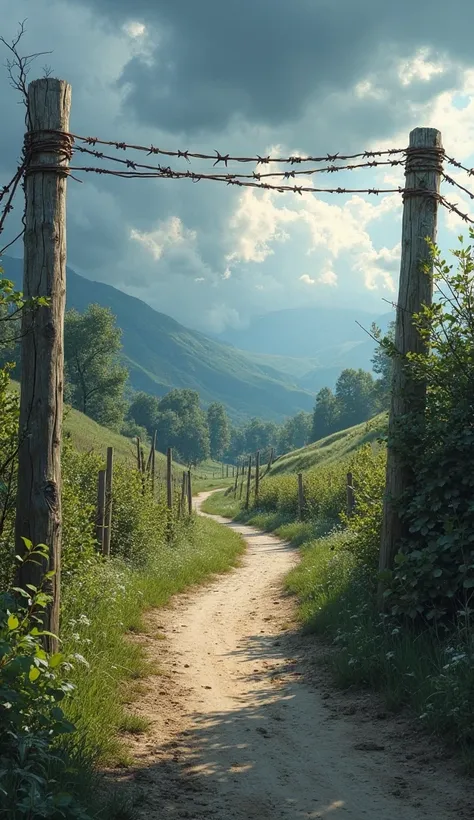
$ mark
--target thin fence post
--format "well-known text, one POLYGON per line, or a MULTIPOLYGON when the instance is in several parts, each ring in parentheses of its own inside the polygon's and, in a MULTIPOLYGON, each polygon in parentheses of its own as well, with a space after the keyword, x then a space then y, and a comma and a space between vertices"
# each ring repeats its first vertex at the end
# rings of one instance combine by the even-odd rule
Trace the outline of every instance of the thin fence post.
POLYGON ((181 496, 180 509, 183 516, 186 508, 187 490, 187 475, 186 471, 183 471, 182 477, 181 496))
POLYGON ((172 452, 171 448, 167 448, 167 468, 166 472, 167 492, 167 507, 171 510, 173 506, 173 497, 172 474, 172 452))
POLYGON ((103 553, 104 549, 105 521, 106 495, 106 470, 100 470, 98 476, 98 493, 97 508, 96 531, 96 538, 99 546, 99 550, 103 553))
POLYGON ((155 480, 156 458, 156 450, 157 432, 155 429, 152 444, 152 452, 151 475, 151 485, 152 497, 155 498, 155 480))
POLYGON ((252 456, 249 456, 248 468, 247 479, 247 485, 246 494, 245 509, 248 510, 250 505, 250 494, 251 480, 252 460, 252 456))
POLYGON ((260 451, 257 451, 256 456, 256 461, 255 484, 255 506, 258 506, 259 497, 260 483, 260 451))
POLYGON ((235 472, 234 494, 234 498, 236 498, 238 485, 239 471, 239 466, 237 465, 235 472))
MULTIPOLYGON (((405 186, 410 193, 404 197, 401 243, 402 250, 396 318, 395 343, 388 433, 386 479, 379 567, 381 572, 392 569, 395 556, 404 533, 404 526, 399 514, 400 499, 410 485, 412 470, 396 447, 396 438, 402 424, 406 424, 406 416, 423 416, 425 407, 426 385, 413 379, 407 366, 407 354, 425 352, 426 346, 413 324, 413 315, 419 313, 423 305, 431 306, 433 296, 433 280, 424 268, 425 264, 432 270, 432 263, 426 237, 436 242, 438 203, 442 166, 442 140, 440 131, 430 128, 416 128, 410 133, 409 146, 406 157, 405 186)), ((379 586, 379 605, 383 608, 383 597, 384 587, 382 582, 379 586)))
POLYGON ((105 501, 106 505, 105 518, 105 529, 103 543, 103 552, 104 556, 110 556, 111 538, 112 516, 113 490, 113 472, 114 452, 112 447, 108 447, 107 452, 106 483, 106 497, 105 501))
MULTIPOLYGON (((48 299, 48 303, 38 308, 27 309, 22 313, 21 379, 15 542, 17 554, 25 555, 24 537, 34 544, 46 544, 49 549, 48 559, 40 562, 26 561, 19 566, 17 584, 23 588, 28 584, 43 588, 51 598, 43 619, 44 628, 57 636, 59 629, 62 518, 61 505, 61 463, 64 375, 63 337, 66 288, 66 172, 72 148, 69 125, 71 101, 71 86, 64 81, 51 78, 45 78, 31 82, 28 88, 29 134, 27 142, 27 159, 29 170, 25 177, 25 215, 23 292, 26 299, 41 297, 48 299), (55 573, 45 581, 45 571, 55 573)), ((46 636, 44 642, 47 649, 54 652, 57 648, 57 638, 46 636)))
POLYGON ((189 515, 191 515, 193 510, 192 503, 192 479, 191 470, 188 470, 187 486, 188 502, 188 511, 189 515))
POLYGON ((136 439, 136 453, 137 465, 137 469, 141 474, 141 441, 139 436, 137 436, 136 439))
POLYGON ((353 476, 351 472, 347 472, 346 491, 346 508, 347 516, 350 517, 353 515, 355 507, 355 496, 353 484, 353 476))
POLYGON ((304 492, 303 477, 303 473, 298 473, 298 517, 300 521, 304 519, 305 501, 304 492))

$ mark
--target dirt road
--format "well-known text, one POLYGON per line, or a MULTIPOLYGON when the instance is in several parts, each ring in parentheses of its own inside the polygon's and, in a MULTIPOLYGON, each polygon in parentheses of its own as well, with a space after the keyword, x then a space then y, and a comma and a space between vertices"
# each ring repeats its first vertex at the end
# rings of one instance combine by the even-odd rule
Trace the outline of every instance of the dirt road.
POLYGON ((474 817, 468 805, 468 789, 433 744, 412 733, 405 719, 387 716, 369 696, 335 693, 319 663, 314 639, 299 637, 294 624, 294 603, 282 592, 282 579, 298 558, 294 550, 277 538, 218 519, 245 535, 248 547, 242 566, 197 592, 177 597, 171 610, 152 612, 151 634, 143 637, 150 659, 166 673, 149 677, 137 711, 152 721, 149 733, 130 741, 136 763, 128 775, 141 787, 140 817, 146 820, 215 818, 219 820, 300 820, 307 817, 334 820, 437 820, 474 817))

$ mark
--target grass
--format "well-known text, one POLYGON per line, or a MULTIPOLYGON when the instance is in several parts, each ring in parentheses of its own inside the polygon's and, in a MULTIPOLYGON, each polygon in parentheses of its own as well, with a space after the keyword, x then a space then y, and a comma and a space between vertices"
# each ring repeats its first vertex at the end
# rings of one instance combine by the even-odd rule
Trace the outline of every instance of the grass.
POLYGON ((293 451, 277 459, 270 472, 270 477, 285 473, 295 473, 307 471, 323 463, 337 462, 352 454, 364 444, 375 440, 386 433, 387 415, 383 413, 366 422, 336 433, 298 450, 293 451))
MULTIPOLYGON (((410 710, 415 723, 440 736, 457 748, 468 771, 474 773, 474 638, 473 629, 460 618, 457 624, 436 627, 410 623, 378 612, 375 606, 376 569, 375 562, 379 539, 377 518, 364 517, 356 526, 364 529, 343 529, 332 513, 337 509, 336 499, 342 505, 338 485, 329 481, 333 471, 346 464, 348 442, 354 439, 354 431, 348 436, 342 436, 328 444, 329 449, 340 447, 338 460, 331 457, 327 463, 312 463, 305 475, 305 485, 318 495, 328 492, 327 503, 313 507, 313 517, 307 521, 295 520, 291 505, 285 502, 286 482, 294 476, 277 475, 264 480, 270 482, 262 497, 274 505, 273 509, 243 511, 240 503, 224 493, 216 493, 203 504, 203 511, 243 520, 265 531, 271 531, 301 547, 301 562, 286 578, 286 588, 298 598, 298 616, 303 630, 320 635, 331 647, 328 658, 337 684, 342 687, 362 686, 381 691, 388 709, 396 711, 404 707, 410 710), (370 572, 361 560, 375 561, 370 572), (320 510, 330 511, 331 515, 324 517, 320 510)), ((366 508, 371 516, 380 502, 380 490, 376 473, 382 469, 382 454, 378 451, 366 463, 357 455, 358 478, 375 503, 366 508)))
POLYGON ((78 739, 82 754, 94 763, 113 764, 128 762, 120 732, 145 731, 146 727, 133 715, 130 705, 139 680, 151 672, 160 674, 160 670, 150 670, 141 647, 127 638, 127 633, 141 630, 143 617, 147 607, 164 607, 173 595, 209 579, 213 574, 223 572, 236 565, 245 545, 239 535, 207 519, 194 519, 192 525, 173 545, 159 549, 142 572, 133 570, 115 558, 106 564, 93 565, 69 589, 65 583, 63 606, 63 634, 64 651, 84 658, 75 662, 73 681, 77 687, 75 695, 67 705, 68 716, 78 726, 78 739))

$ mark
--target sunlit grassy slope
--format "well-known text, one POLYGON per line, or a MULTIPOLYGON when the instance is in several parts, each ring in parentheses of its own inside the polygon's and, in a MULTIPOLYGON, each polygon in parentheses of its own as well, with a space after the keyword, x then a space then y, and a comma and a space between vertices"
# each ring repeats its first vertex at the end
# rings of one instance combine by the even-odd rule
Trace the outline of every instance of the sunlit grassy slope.
POLYGON ((369 421, 333 434, 301 449, 293 451, 277 459, 272 468, 270 475, 285 473, 303 472, 323 462, 337 461, 367 442, 372 441, 385 434, 387 423, 387 413, 382 413, 369 421))

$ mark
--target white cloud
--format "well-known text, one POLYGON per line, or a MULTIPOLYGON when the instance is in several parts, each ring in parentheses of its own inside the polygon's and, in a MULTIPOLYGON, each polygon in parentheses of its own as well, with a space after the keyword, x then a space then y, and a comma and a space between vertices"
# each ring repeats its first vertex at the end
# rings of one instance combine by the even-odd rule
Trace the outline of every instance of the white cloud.
POLYGON ((126 34, 133 39, 139 38, 143 37, 146 33, 146 26, 142 23, 136 20, 132 20, 124 24, 123 29, 126 34))
POLYGON ((134 229, 130 230, 130 238, 135 241, 139 242, 153 257, 155 261, 160 260, 165 253, 171 248, 175 246, 190 245, 195 242, 197 235, 196 231, 185 228, 179 217, 173 216, 167 220, 159 223, 156 229, 150 232, 144 232, 134 229))
POLYGON ((316 279, 312 278, 307 274, 303 274, 303 275, 299 277, 299 280, 306 284, 311 285, 317 284, 316 283, 316 279))
POLYGON ((431 51, 427 47, 419 50, 413 58, 400 63, 398 73, 401 85, 406 86, 417 80, 428 82, 435 76, 439 74, 443 74, 447 69, 447 65, 435 60, 430 59, 431 51))

